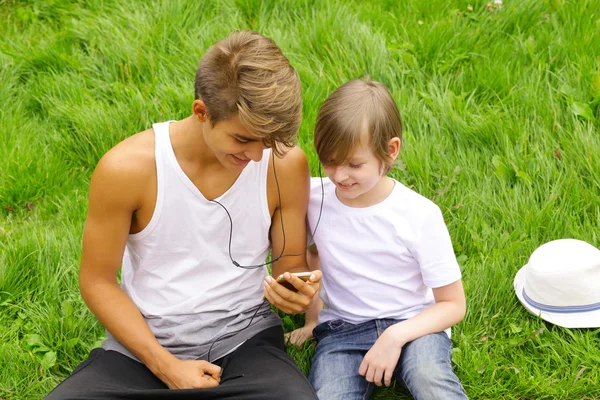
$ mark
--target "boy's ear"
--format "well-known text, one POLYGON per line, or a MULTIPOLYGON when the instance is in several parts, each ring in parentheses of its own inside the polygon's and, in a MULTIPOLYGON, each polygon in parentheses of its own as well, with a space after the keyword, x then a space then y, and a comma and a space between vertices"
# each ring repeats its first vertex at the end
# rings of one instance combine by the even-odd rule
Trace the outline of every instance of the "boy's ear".
POLYGON ((208 111, 205 103, 201 99, 197 99, 193 102, 192 106, 192 110, 193 114, 199 122, 206 122, 208 119, 208 111))
POLYGON ((391 158, 395 161, 397 158, 402 144, 401 139, 397 137, 394 137, 388 141, 388 152, 391 158))

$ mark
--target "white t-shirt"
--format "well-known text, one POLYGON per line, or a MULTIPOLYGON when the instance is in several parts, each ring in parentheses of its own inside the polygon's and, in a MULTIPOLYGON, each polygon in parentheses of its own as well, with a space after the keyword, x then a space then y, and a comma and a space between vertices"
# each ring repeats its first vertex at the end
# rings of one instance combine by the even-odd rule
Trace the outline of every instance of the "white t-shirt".
MULTIPOLYGON (((323 178, 323 206, 321 218, 313 239, 318 249, 321 268, 323 274, 321 296, 326 307, 319 313, 319 323, 338 318, 351 323, 361 323, 369 320, 386 318, 403 319, 411 318, 435 302, 431 288, 441 287, 461 279, 461 272, 454 253, 450 237, 439 207, 431 201, 396 181, 392 193, 383 201, 373 206, 364 208, 352 208, 341 203, 335 193, 335 186, 328 178, 323 178)), ((308 219, 310 231, 314 231, 319 215, 322 197, 321 178, 312 178, 308 219)))

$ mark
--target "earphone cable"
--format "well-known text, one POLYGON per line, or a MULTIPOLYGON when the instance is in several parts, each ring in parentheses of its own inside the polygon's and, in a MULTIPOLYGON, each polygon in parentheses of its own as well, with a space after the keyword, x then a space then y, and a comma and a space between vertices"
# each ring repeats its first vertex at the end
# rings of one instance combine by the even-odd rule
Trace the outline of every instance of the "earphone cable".
MULTIPOLYGON (((276 183, 279 205, 279 210, 283 240, 282 250, 279 256, 269 261, 262 264, 250 265, 242 265, 233 259, 231 248, 232 244, 233 230, 233 220, 228 210, 223 204, 216 200, 209 200, 212 202, 217 204, 223 208, 227 215, 230 222, 230 232, 228 246, 229 258, 234 266, 245 269, 254 269, 269 265, 285 257, 296 256, 300 256, 306 253, 306 252, 310 246, 310 243, 301 253, 293 254, 284 254, 286 242, 286 237, 281 202, 281 193, 275 166, 275 157, 273 154, 273 163, 272 161, 274 175, 276 183)), ((319 173, 321 184, 322 197, 320 207, 318 219, 313 232, 309 232, 312 241, 314 241, 314 235, 315 235, 321 219, 324 200, 324 189, 323 178, 321 175, 321 167, 319 163, 319 173)))
MULTIPOLYGON (((279 209, 283 239, 282 251, 278 257, 262 264, 245 266, 240 264, 234 260, 231 251, 233 232, 233 221, 231 215, 225 206, 217 200, 210 200, 223 208, 227 215, 230 222, 230 232, 228 246, 229 258, 234 266, 245 269, 254 269, 262 267, 277 261, 284 257, 293 256, 300 256, 306 253, 311 244, 308 245, 302 253, 284 255, 286 239, 283 216, 281 204, 281 193, 275 166, 275 157, 273 154, 273 170, 276 183, 279 205, 279 209)), ((251 325, 259 310, 268 300, 265 298, 261 304, 257 306, 255 312, 246 326, 238 330, 223 335, 214 340, 208 351, 207 358, 207 362, 212 362, 210 358, 211 351, 214 345, 218 342, 233 336, 238 333, 246 329, 251 325)), ((322 195, 318 219, 313 232, 308 231, 314 243, 314 238, 321 219, 324 200, 324 187, 320 163, 319 166, 319 174, 321 185, 321 189, 322 195)), ((224 363, 221 367, 223 372, 225 368, 224 363)), ((253 309, 251 307, 249 311, 253 309)))
MULTIPOLYGON (((214 340, 209 349, 207 355, 207 361, 211 364, 214 360, 211 361, 210 355, 213 347, 217 342, 228 338, 233 336, 238 333, 248 328, 251 324, 254 319, 257 315, 259 310, 269 301, 265 298, 259 305, 255 307, 256 309, 253 315, 247 325, 240 329, 233 332, 230 332, 218 337, 216 340, 214 340)), ((248 311, 252 311, 251 307, 248 311)), ((224 366, 222 366, 222 370, 224 370, 224 366)), ((268 312, 271 312, 269 308, 268 312)))

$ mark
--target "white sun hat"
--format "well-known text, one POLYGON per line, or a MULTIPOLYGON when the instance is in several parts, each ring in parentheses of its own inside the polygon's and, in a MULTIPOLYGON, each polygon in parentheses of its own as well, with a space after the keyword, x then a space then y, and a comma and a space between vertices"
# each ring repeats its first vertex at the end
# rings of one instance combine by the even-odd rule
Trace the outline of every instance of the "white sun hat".
POLYGON ((600 250, 586 242, 573 239, 561 239, 546 243, 536 249, 530 257, 529 262, 518 271, 514 280, 514 287, 517 297, 526 309, 533 314, 553 324, 568 328, 595 328, 600 327, 600 250))

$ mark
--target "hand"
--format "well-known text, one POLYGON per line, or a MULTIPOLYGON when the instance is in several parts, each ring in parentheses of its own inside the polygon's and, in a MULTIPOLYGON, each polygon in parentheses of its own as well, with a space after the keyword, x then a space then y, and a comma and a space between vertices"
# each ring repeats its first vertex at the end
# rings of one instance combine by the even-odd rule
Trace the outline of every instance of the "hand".
POLYGON ((288 314, 293 314, 304 313, 310 305, 312 300, 319 289, 322 276, 321 271, 312 271, 310 279, 306 282, 290 273, 286 272, 284 275, 285 279, 297 289, 297 293, 292 291, 279 284, 270 276, 265 277, 264 288, 264 295, 271 304, 288 314))
POLYGON ((312 333, 314 328, 316 327, 316 324, 305 324, 304 327, 295 330, 289 333, 286 333, 285 336, 286 341, 294 345, 298 348, 302 346, 305 341, 313 337, 312 333))
POLYGON ((365 356, 359 368, 359 374, 365 377, 368 382, 373 382, 378 386, 382 386, 382 378, 385 385, 389 387, 392 379, 393 373, 400 357, 402 347, 402 343, 397 340, 390 332, 388 328, 377 340, 365 356))
POLYGON ((174 358, 165 369, 165 372, 157 373, 157 377, 163 381, 170 389, 212 388, 219 385, 221 376, 221 367, 202 360, 181 360, 174 358))

